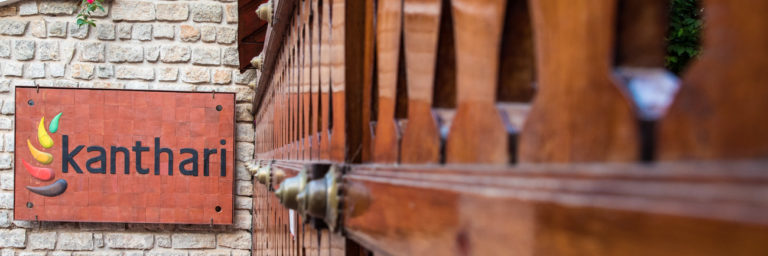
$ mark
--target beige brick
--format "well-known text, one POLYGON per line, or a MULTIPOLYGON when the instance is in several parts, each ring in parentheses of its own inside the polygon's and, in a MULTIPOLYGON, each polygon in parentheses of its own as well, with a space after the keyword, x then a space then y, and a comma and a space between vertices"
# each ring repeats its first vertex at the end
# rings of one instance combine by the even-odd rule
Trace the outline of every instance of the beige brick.
POLYGON ((218 43, 225 44, 229 44, 234 43, 237 37, 237 30, 236 28, 226 27, 217 27, 217 31, 216 40, 218 43))
POLYGON ((182 77, 182 81, 188 83, 195 84, 204 83, 208 83, 210 80, 210 74, 208 69, 200 67, 188 67, 183 70, 182 77))
POLYGON ((212 83, 215 84, 221 84, 223 85, 232 83, 231 82, 232 70, 228 69, 215 69, 217 70, 213 70, 213 76, 212 83))
POLYGON ((193 21, 198 22, 205 22, 220 23, 222 19, 222 8, 220 4, 216 3, 193 3, 190 8, 193 21))
POLYGON ((88 80, 92 79, 94 74, 94 68, 95 68, 93 64, 81 63, 76 63, 71 65, 71 77, 79 79, 88 80))
POLYGON ((215 248, 216 244, 215 239, 216 238, 214 234, 200 233, 176 233, 171 236, 172 246, 175 249, 198 249, 215 248))
POLYGON ((65 250, 69 251, 74 250, 94 250, 93 235, 91 232, 61 232, 59 235, 57 245, 57 250, 65 250))
POLYGON ((0 229, 0 248, 24 248, 26 243, 26 233, 25 229, 0 229))
POLYGON ((157 20, 166 21, 184 21, 188 19, 189 11, 187 3, 157 3, 156 6, 157 16, 157 20))
POLYGON ((224 247, 236 249, 251 249, 251 234, 246 231, 237 231, 239 232, 218 234, 217 237, 218 245, 224 247))
POLYGON ((180 25, 180 39, 185 42, 195 42, 199 40, 200 38, 200 30, 193 26, 184 24, 185 25, 180 25))
POLYGON ((110 248, 121 249, 149 249, 153 248, 154 244, 154 235, 150 233, 108 233, 104 235, 104 240, 106 247, 110 248))
POLYGON ((203 42, 214 42, 216 39, 216 30, 214 26, 206 25, 200 27, 201 34, 201 38, 203 42))
POLYGON ((31 233, 30 232, 28 239, 29 239, 27 248, 33 250, 44 249, 51 250, 55 249, 56 238, 57 236, 56 232, 40 232, 36 231, 31 233))
POLYGON ((190 57, 190 50, 188 46, 176 45, 163 45, 160 50, 160 58, 162 62, 167 63, 176 63, 185 62, 189 61, 190 57))
POLYGON ((192 50, 192 63, 202 65, 218 65, 221 63, 220 52, 218 47, 205 46, 198 47, 194 47, 192 50))
POLYGON ((116 21, 150 21, 155 20, 155 6, 152 2, 134 1, 115 1, 112 6, 112 19, 116 21))
POLYGON ((226 4, 225 7, 225 16, 226 22, 230 24, 234 24, 238 23, 238 5, 236 4, 226 4))
POLYGON ((157 69, 158 77, 158 81, 172 82, 177 80, 178 74, 178 68, 174 67, 163 67, 157 69))
POLYGON ((0 34, 5 35, 22 36, 25 32, 29 21, 23 21, 7 19, 0 19, 0 34))

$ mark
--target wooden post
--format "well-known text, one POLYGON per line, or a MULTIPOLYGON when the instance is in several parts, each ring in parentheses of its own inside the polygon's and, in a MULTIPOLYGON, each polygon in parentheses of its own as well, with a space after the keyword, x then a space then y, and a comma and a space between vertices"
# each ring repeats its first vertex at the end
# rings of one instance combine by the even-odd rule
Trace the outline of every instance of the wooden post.
POLYGON ((446 146, 447 163, 507 164, 509 160, 507 133, 495 104, 498 75, 500 45, 506 0, 484 0, 480 1, 460 0, 452 0, 452 7, 456 42, 457 84, 457 112, 450 129, 446 146))
POLYGON ((404 35, 408 93, 408 124, 403 135, 400 159, 404 163, 438 163, 440 159, 440 137, 435 116, 432 112, 433 92, 439 33, 442 4, 442 0, 406 0, 404 4, 404 35))
POLYGON ((768 20, 764 17, 768 9, 768 1, 722 0, 704 0, 703 5, 706 20, 703 33, 703 49, 702 54, 685 75, 681 88, 667 115, 659 124, 658 156, 659 160, 683 160, 768 158, 768 123, 765 119, 765 112, 768 108, 768 76, 765 72, 765 68, 768 64, 768 20))
POLYGON ((553 0, 530 0, 530 6, 533 19, 537 66, 538 90, 530 113, 522 131, 519 144, 520 162, 581 162, 604 161, 636 161, 639 157, 637 123, 630 103, 624 96, 612 76, 614 44, 615 17, 617 10, 616 0, 565 1, 553 0))
POLYGON ((378 2, 377 15, 377 25, 376 32, 378 64, 378 117, 375 130, 373 149, 373 161, 380 163, 396 163, 398 159, 399 136, 397 126, 395 122, 395 113, 396 95, 398 75, 399 54, 401 37, 402 11, 402 0, 383 0, 378 2))

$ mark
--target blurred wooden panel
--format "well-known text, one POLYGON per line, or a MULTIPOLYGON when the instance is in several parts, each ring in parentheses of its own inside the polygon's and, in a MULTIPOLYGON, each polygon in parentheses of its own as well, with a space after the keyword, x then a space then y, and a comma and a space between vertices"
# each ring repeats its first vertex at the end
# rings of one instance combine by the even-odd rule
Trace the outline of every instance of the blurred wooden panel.
POLYGON ((606 161, 636 161, 639 157, 639 140, 636 120, 631 106, 612 77, 612 66, 614 43, 615 17, 617 8, 616 0, 572 1, 542 0, 530 2, 534 28, 534 41, 536 46, 538 90, 532 108, 520 137, 519 151, 520 162, 583 162, 606 161))
POLYGON ((319 160, 319 140, 320 114, 319 110, 320 104, 320 74, 319 70, 320 64, 320 20, 321 18, 318 4, 318 0, 312 0, 311 34, 311 51, 310 74, 311 110, 311 115, 309 121, 310 147, 310 159, 315 160, 319 160))
POLYGON ((311 16, 311 0, 302 0, 302 13, 301 18, 302 25, 301 68, 299 92, 301 103, 301 116, 300 120, 301 124, 300 134, 301 152, 300 150, 301 159, 306 160, 310 160, 311 132, 311 124, 310 120, 311 114, 311 68, 311 45, 312 45, 310 16, 311 16))
POLYGON ((408 83, 408 124, 405 128, 402 143, 400 159, 404 163, 438 163, 440 159, 440 137, 435 116, 432 112, 433 90, 441 14, 442 0, 406 0, 403 7, 404 17, 404 34, 406 66, 408 83))
POLYGON ((505 164, 509 162, 507 131, 494 105, 498 81, 499 57, 501 36, 503 25, 506 0, 486 0, 480 1, 458 0, 451 0, 456 44, 457 112, 450 129, 446 146, 446 158, 448 163, 462 163, 505 164))
POLYGON ((332 53, 331 48, 331 9, 332 1, 324 1, 321 5, 322 12, 321 15, 322 19, 320 29, 320 63, 320 71, 321 113, 321 122, 320 127, 321 131, 320 140, 320 160, 330 160, 330 116, 331 110, 330 99, 331 87, 330 89, 331 76, 331 57, 332 53))
MULTIPOLYGON (((344 44, 345 72, 345 105, 349 107, 345 109, 346 122, 339 125, 345 125, 346 135, 345 147, 346 149, 345 162, 354 163, 369 161, 372 142, 370 131, 370 117, 371 93, 373 81, 373 71, 374 37, 375 31, 374 22, 374 0, 365 0, 363 1, 347 1, 344 14, 345 24, 344 44)), ((335 20, 337 12, 333 10, 335 20)))
POLYGON ((342 163, 345 159, 346 147, 345 125, 346 121, 345 114, 346 110, 345 97, 345 79, 346 75, 345 44, 345 26, 346 0, 331 0, 332 5, 331 30, 332 35, 331 50, 332 54, 331 63, 331 82, 333 126, 331 136, 331 159, 342 163))
POLYGON ((400 49, 402 20, 402 0, 383 0, 378 2, 377 10, 376 33, 378 93, 378 110, 373 147, 373 161, 379 163, 398 163, 399 132, 395 120, 395 108, 397 92, 400 49))
POLYGON ((768 20, 763 15, 768 9, 768 2, 762 1, 757 2, 714 0, 703 1, 706 20, 703 33, 703 47, 702 54, 686 73, 680 90, 666 117, 659 123, 658 156, 660 160, 744 159, 749 158, 765 158, 768 154, 768 123, 764 118, 768 103, 765 99, 768 94, 768 78, 764 70, 768 63, 768 20))
MULTIPOLYGON (((300 115, 301 111, 301 99, 299 94, 301 82, 301 75, 302 71, 301 68, 303 56, 302 53, 302 43, 301 30, 302 26, 300 13, 298 11, 293 20, 294 24, 293 51, 292 49, 293 59, 292 67, 293 69, 293 80, 291 93, 292 97, 292 124, 293 130, 291 136, 291 160, 299 160, 301 131, 301 119, 300 115)), ((301 8, 301 4, 297 4, 297 9, 301 8)))

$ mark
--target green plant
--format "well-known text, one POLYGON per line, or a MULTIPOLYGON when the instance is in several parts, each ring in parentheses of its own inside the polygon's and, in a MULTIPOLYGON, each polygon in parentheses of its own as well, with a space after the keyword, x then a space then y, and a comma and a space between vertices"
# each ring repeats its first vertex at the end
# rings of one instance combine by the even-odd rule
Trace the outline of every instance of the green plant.
POLYGON ((678 74, 682 72, 689 62, 700 54, 701 49, 700 44, 700 34, 703 24, 702 18, 703 11, 699 5, 698 0, 671 0, 670 17, 670 23, 666 40, 668 44, 667 48, 666 67, 671 71, 678 74))
POLYGON ((92 26, 95 26, 95 22, 91 17, 93 10, 94 12, 97 8, 104 12, 105 10, 102 5, 104 0, 82 0, 83 7, 81 8, 80 12, 77 16, 77 20, 76 22, 79 27, 85 24, 92 26))

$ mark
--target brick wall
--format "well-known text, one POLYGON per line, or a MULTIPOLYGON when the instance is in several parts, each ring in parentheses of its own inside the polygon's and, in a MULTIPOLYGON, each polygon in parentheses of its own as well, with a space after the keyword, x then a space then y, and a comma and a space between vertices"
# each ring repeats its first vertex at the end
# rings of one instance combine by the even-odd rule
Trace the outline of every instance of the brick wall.
POLYGON ((242 164, 252 159, 254 136, 250 103, 255 92, 247 85, 259 75, 254 70, 241 74, 236 70, 238 59, 236 40, 237 32, 237 4, 234 0, 218 1, 134 1, 118 0, 106 3, 107 11, 96 16, 97 28, 79 27, 74 24, 78 1, 23 0, 0 8, 0 127, 0 256, 84 256, 91 255, 158 256, 249 255, 251 247, 252 191, 251 178, 242 164), (18 85, 33 86, 157 90, 237 92, 237 145, 235 222, 233 226, 91 223, 72 223, 13 221, 13 125, 14 105, 13 88, 18 85))

